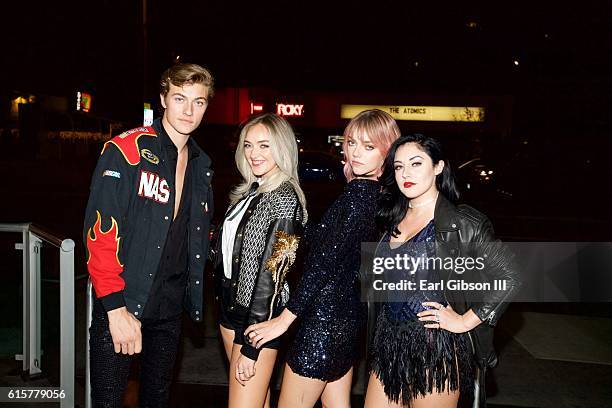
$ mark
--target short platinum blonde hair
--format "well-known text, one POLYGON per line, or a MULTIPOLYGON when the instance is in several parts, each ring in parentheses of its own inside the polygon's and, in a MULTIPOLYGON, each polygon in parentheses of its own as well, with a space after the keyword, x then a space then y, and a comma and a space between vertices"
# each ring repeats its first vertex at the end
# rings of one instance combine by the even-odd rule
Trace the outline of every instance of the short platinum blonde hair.
POLYGON ((235 156, 236 165, 243 179, 230 193, 230 202, 234 204, 247 194, 252 184, 257 178, 253 173, 245 156, 244 147, 246 135, 255 125, 263 125, 269 135, 271 154, 279 170, 266 179, 266 183, 259 187, 258 192, 266 192, 274 190, 284 182, 289 180, 301 204, 306 221, 307 217, 305 196, 299 184, 298 171, 298 149, 295 135, 291 126, 284 118, 272 113, 266 113, 255 117, 248 121, 241 130, 235 156))

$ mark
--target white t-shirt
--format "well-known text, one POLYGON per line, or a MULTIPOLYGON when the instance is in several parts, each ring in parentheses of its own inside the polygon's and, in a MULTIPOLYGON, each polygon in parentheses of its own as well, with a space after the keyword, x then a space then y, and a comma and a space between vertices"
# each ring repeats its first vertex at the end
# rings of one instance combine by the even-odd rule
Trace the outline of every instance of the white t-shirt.
MULTIPOLYGON (((241 221, 253 198, 257 196, 257 194, 250 194, 239 201, 229 214, 227 215, 223 224, 222 238, 223 267, 225 278, 230 279, 232 275, 232 261, 235 238, 237 229, 241 221)), ((261 185, 262 181, 258 179, 259 185, 261 185)))

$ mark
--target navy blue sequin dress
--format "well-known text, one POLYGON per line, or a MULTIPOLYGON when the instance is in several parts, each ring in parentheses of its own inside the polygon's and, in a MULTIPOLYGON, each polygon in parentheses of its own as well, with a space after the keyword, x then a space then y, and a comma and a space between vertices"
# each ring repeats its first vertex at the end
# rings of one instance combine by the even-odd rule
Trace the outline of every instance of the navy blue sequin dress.
POLYGON ((294 372, 301 376, 333 382, 346 374, 358 358, 358 347, 362 339, 367 307, 361 302, 358 282, 361 242, 378 241, 378 235, 375 223, 376 201, 379 190, 379 182, 355 178, 346 187, 344 191, 324 215, 320 224, 308 233, 307 240, 310 246, 302 278, 286 307, 299 318, 299 327, 294 341, 288 352, 288 364, 294 372))

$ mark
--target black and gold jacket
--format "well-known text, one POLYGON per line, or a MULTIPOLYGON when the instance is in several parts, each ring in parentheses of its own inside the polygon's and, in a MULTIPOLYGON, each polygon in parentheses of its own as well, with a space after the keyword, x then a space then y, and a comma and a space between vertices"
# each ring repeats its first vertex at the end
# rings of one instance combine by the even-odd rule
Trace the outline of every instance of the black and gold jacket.
MULTIPOLYGON (((232 271, 230 279, 225 278, 223 262, 222 243, 222 221, 220 230, 215 234, 216 242, 213 255, 216 296, 220 302, 220 307, 229 312, 239 316, 243 321, 243 327, 271 319, 279 314, 288 299, 289 291, 285 276, 295 257, 295 251, 305 223, 305 213, 290 182, 285 182, 272 191, 261 193, 252 199, 236 231, 232 257, 232 271)), ((259 350, 249 345, 248 339, 244 335, 244 343, 241 349, 242 354, 254 360, 258 358, 259 350)), ((226 213, 231 213, 233 206, 226 213)))

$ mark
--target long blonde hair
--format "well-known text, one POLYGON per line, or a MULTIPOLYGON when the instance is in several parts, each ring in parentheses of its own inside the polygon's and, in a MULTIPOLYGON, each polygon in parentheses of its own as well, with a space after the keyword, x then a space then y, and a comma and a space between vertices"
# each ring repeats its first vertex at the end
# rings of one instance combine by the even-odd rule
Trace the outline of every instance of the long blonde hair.
POLYGON ((295 136, 290 124, 283 118, 273 113, 266 113, 255 117, 247 122, 241 130, 235 156, 236 165, 244 180, 230 191, 230 203, 234 204, 247 194, 252 184, 257 180, 249 165, 244 153, 244 144, 246 136, 250 129, 259 124, 263 125, 269 133, 271 154, 277 165, 279 170, 268 176, 265 183, 259 187, 258 192, 268 192, 274 190, 286 181, 290 182, 299 199, 306 219, 306 201, 305 196, 299 184, 298 173, 298 150, 295 136))

